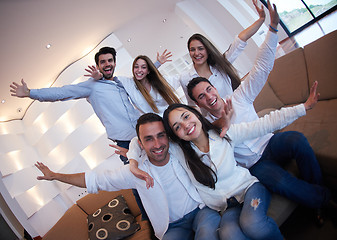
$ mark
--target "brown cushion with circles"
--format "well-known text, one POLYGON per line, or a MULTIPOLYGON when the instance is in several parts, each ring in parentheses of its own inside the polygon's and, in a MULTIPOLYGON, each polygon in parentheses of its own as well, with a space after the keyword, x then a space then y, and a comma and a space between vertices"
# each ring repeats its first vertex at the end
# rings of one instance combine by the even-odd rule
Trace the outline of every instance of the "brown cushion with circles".
POLYGON ((133 234, 140 229, 140 225, 136 221, 122 195, 119 195, 102 207, 98 209, 92 214, 88 215, 88 223, 89 239, 100 239, 98 240, 107 239, 111 240, 114 239, 122 239, 129 236, 133 234))

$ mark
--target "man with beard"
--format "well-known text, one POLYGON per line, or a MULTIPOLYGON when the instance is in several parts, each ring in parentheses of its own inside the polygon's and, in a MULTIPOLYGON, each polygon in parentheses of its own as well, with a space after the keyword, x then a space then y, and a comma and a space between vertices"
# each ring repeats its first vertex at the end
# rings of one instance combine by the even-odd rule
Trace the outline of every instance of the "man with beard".
POLYGON ((100 190, 111 191, 134 188, 138 191, 150 220, 157 238, 166 240, 183 239, 191 240, 193 239, 218 240, 218 234, 217 230, 220 222, 220 216, 218 212, 205 206, 196 189, 193 185, 188 175, 179 162, 179 158, 184 158, 184 154, 178 145, 169 142, 161 117, 153 113, 148 113, 141 116, 138 120, 136 128, 139 143, 145 153, 139 158, 139 168, 144 171, 148 171, 154 179, 154 183, 153 188, 148 189, 144 181, 134 176, 129 169, 130 165, 126 165, 114 170, 105 170, 101 172, 89 171, 84 173, 67 174, 57 173, 52 171, 45 165, 39 162, 34 165, 43 173, 43 176, 39 176, 37 180, 55 180, 74 185, 80 187, 87 188, 88 192, 94 193, 100 190))
MULTIPOLYGON (((114 48, 108 47, 103 47, 96 53, 95 58, 96 66, 103 76, 99 81, 92 78, 78 84, 68 85, 61 87, 56 87, 37 89, 29 89, 22 78, 21 84, 14 82, 10 85, 10 89, 11 95, 22 98, 27 97, 43 102, 66 101, 66 100, 86 98, 91 105, 94 111, 104 126, 106 130, 108 138, 116 142, 118 146, 128 148, 130 140, 136 136, 135 126, 140 114, 133 106, 129 100, 128 95, 120 80, 123 77, 115 77, 113 76, 116 65, 116 52, 114 48)), ((165 51, 162 56, 157 55, 158 62, 162 63, 167 60, 162 61, 165 51)), ((127 158, 121 156, 121 160, 126 164, 128 163, 127 158)))

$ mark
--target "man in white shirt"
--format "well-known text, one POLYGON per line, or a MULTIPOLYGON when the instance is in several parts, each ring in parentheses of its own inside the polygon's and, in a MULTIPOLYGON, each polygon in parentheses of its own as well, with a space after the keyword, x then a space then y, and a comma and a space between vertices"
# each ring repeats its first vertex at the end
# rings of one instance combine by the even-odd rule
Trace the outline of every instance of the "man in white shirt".
MULTIPOLYGON (((256 176, 270 191, 275 192, 303 205, 312 208, 321 208, 327 205, 331 196, 330 192, 326 187, 322 185, 322 176, 318 162, 310 145, 304 135, 298 132, 282 132, 274 134, 267 134, 262 137, 247 141, 235 147, 234 151, 236 161, 241 165, 249 169, 252 175, 256 176), (293 159, 295 159, 302 178, 300 180, 282 168, 293 159)), ((206 79, 198 77, 191 80, 188 86, 190 96, 196 103, 201 108, 208 112, 206 118, 212 122, 219 121, 224 111, 226 102, 220 97, 216 88, 206 79)), ((234 111, 235 112, 230 123, 250 122, 258 118, 253 106, 253 99, 247 96, 251 92, 247 86, 254 88, 254 84, 245 81, 237 88, 231 97, 234 111)), ((317 82, 315 82, 313 87, 317 87, 317 82)))
POLYGON ((44 175, 37 178, 40 180, 56 180, 81 187, 87 188, 89 193, 94 193, 100 190, 113 191, 132 188, 137 189, 149 218, 154 229, 156 237, 160 239, 218 239, 217 229, 220 221, 220 216, 217 211, 212 210, 205 206, 187 174, 180 164, 178 158, 184 158, 183 152, 177 145, 170 143, 163 126, 161 117, 151 112, 140 117, 137 123, 136 127, 139 143, 146 153, 139 157, 139 168, 149 173, 154 178, 154 183, 153 188, 147 189, 145 181, 134 176, 129 169, 129 165, 125 165, 118 169, 98 173, 91 171, 85 173, 69 174, 63 174, 52 172, 48 167, 41 163, 35 165, 41 170, 44 175))

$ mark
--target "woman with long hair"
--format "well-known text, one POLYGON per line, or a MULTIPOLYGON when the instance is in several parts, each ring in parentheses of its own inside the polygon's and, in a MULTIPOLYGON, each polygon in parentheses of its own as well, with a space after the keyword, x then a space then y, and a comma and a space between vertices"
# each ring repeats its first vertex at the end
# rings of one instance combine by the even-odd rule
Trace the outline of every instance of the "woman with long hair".
MULTIPOLYGON (((235 160, 233 148, 237 144, 247 139, 254 138, 279 129, 289 124, 301 116, 305 115, 306 110, 310 109, 317 103, 318 97, 316 93, 317 83, 315 83, 311 90, 309 98, 305 103, 289 108, 283 108, 253 122, 236 124, 231 125, 225 138, 220 138, 220 130, 213 125, 194 108, 183 104, 171 104, 164 113, 163 119, 166 132, 174 142, 178 143, 184 152, 185 160, 181 160, 182 165, 188 173, 203 200, 208 207, 223 212, 219 233, 221 239, 284 239, 275 221, 266 215, 270 200, 270 194, 264 186, 255 177, 250 174, 249 170, 238 165, 235 160)), ((231 101, 227 101, 228 113, 232 112, 231 101)))
MULTIPOLYGON (((133 104, 142 114, 151 112, 156 113, 162 116, 165 109, 171 104, 180 102, 180 98, 185 97, 183 96, 178 97, 177 89, 179 89, 181 85, 177 79, 170 77, 164 78, 150 58, 144 55, 139 55, 133 60, 132 69, 133 77, 119 77, 119 79, 123 85, 123 86, 129 95, 133 104)), ((95 78, 97 80, 102 78, 102 76, 94 66, 87 66, 90 68, 85 70, 91 74, 86 76, 95 78)), ((162 64, 167 61, 171 55, 165 51, 161 56, 157 55, 157 59, 161 59, 160 63, 162 64)))
POLYGON ((226 96, 232 94, 235 89, 240 85, 241 81, 236 70, 232 64, 243 50, 247 44, 246 41, 253 35, 254 35, 263 23, 265 19, 265 14, 263 6, 259 7, 256 0, 252 0, 255 7, 258 13, 259 17, 254 23, 240 33, 234 40, 234 41, 225 53, 221 53, 214 45, 211 41, 201 34, 197 33, 192 35, 187 42, 187 47, 193 63, 193 68, 181 75, 180 81, 188 100, 189 105, 195 106, 195 104, 188 96, 186 88, 187 85, 190 80, 196 77, 203 77, 209 80, 218 90, 222 98, 226 98, 226 96))

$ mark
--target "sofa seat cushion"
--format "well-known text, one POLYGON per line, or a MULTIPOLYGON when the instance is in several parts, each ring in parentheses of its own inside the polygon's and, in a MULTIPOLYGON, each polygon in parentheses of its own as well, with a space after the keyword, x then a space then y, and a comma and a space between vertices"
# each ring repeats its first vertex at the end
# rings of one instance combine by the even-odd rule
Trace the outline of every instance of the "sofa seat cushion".
POLYGON ((73 206, 69 208, 58 222, 43 236, 43 240, 68 239, 77 240, 81 240, 88 239, 88 231, 87 216, 77 205, 73 205, 73 206))
POLYGON ((139 223, 141 229, 134 234, 124 239, 127 240, 150 240, 152 235, 154 234, 151 226, 148 220, 142 220, 142 215, 139 215, 135 218, 138 223, 139 223))
POLYGON ((123 196, 119 195, 111 200, 105 205, 96 210, 93 214, 88 215, 88 223, 89 239, 111 239, 109 240, 118 239, 122 239, 131 235, 138 231, 140 229, 140 225, 136 222, 134 217, 129 209, 123 196))

